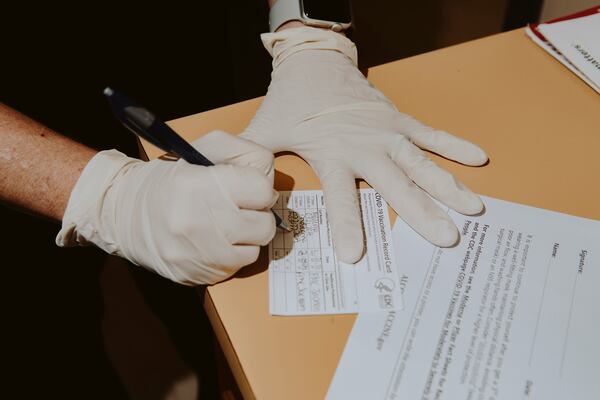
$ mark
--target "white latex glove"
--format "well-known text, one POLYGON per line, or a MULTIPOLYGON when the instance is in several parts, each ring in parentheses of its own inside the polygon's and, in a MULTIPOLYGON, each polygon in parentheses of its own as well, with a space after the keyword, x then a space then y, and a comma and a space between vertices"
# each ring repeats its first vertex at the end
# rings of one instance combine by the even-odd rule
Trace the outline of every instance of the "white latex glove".
POLYGON ((484 208, 481 200, 446 171, 438 167, 420 148, 426 149, 467 165, 482 165, 489 159, 483 150, 471 143, 425 125, 405 114, 400 113, 388 99, 368 82, 357 68, 357 57, 355 45, 347 38, 334 32, 315 28, 295 28, 262 35, 263 43, 273 57, 272 79, 266 98, 243 136, 276 152, 289 151, 296 153, 309 163, 320 178, 324 193, 334 244, 338 258, 347 263, 357 262, 363 254, 363 239, 355 179, 363 178, 382 195, 402 219, 424 237, 439 246, 452 246, 459 238, 458 230, 449 217, 428 197, 427 193, 459 212, 466 214, 477 214, 484 208))
POLYGON ((255 261, 259 253, 259 246, 267 244, 275 234, 275 221, 270 209, 279 195, 273 190, 273 154, 255 143, 219 131, 208 134, 192 144, 216 165, 208 167, 192 165, 182 160, 175 161, 157 160, 146 162, 130 158, 115 150, 100 152, 87 164, 71 194, 56 241, 59 246, 66 246, 94 244, 109 253, 121 256, 178 283, 187 284, 210 284, 226 279, 242 267, 255 261))

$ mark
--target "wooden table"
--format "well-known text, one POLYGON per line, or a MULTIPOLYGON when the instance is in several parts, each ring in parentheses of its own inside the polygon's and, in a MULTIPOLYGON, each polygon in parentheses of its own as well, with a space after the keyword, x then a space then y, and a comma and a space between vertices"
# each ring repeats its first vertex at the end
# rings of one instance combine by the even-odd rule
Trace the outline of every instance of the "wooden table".
MULTIPOLYGON (((516 30, 372 68, 368 72, 368 79, 394 102, 399 109, 433 126, 449 131, 481 145, 490 155, 490 164, 480 168, 464 167, 435 156, 435 161, 453 173, 472 190, 489 196, 594 219, 600 218, 600 96, 526 37, 523 30, 516 30)), ((235 278, 208 288, 205 305, 215 331, 241 391, 246 398, 271 399, 319 399, 324 397, 354 321, 355 316, 273 317, 268 312, 268 284, 266 251, 257 263, 241 271, 235 278)), ((171 126, 190 141, 216 128, 239 134, 244 129, 263 99, 259 98, 172 121, 171 126)), ((296 156, 284 155, 276 159, 276 188, 282 190, 319 188, 319 182, 309 167, 296 156)), ((150 159, 157 157, 162 152, 147 143, 142 143, 142 149, 150 159)))

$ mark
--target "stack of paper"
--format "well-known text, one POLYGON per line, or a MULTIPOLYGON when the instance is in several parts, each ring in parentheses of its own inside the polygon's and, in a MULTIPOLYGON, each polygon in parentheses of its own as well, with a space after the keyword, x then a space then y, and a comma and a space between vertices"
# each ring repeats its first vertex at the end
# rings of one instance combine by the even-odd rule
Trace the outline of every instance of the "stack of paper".
POLYGON ((542 24, 531 24, 526 29, 527 35, 534 41, 583 80, 596 91, 600 94, 600 6, 542 24))

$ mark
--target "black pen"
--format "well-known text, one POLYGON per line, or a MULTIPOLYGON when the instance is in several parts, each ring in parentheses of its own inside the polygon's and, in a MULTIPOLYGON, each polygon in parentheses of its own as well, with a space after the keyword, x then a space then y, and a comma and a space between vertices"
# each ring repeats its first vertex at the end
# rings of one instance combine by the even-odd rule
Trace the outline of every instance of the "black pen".
MULTIPOLYGON (((108 87, 103 91, 114 114, 121 123, 139 137, 143 138, 166 152, 174 154, 182 158, 186 161, 191 164, 207 166, 215 165, 167 125, 154 116, 151 112, 122 94, 108 87)), ((276 226, 284 230, 289 231, 288 227, 279 215, 272 210, 276 222, 276 226)))

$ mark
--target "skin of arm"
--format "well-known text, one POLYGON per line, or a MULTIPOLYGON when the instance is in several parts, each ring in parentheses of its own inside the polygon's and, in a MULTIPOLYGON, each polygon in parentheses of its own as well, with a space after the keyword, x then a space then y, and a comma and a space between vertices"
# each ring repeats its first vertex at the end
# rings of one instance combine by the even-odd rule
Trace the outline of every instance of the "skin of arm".
POLYGON ((0 102, 0 201, 25 211, 56 221, 61 221, 72 190, 86 164, 95 155, 96 151, 59 134, 0 102))

